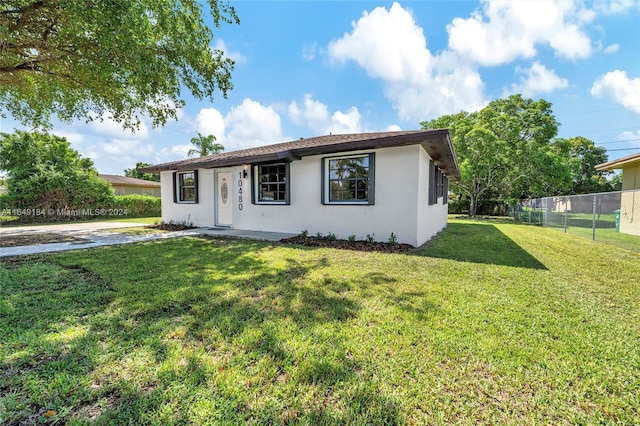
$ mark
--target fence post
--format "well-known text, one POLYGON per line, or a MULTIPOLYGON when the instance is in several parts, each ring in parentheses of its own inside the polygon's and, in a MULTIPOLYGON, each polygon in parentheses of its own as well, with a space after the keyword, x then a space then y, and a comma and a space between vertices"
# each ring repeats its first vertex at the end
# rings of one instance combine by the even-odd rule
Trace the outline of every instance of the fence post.
POLYGON ((564 216, 564 232, 567 233, 567 222, 568 208, 568 204, 567 197, 565 197, 564 200, 565 207, 564 216))
POLYGON ((593 198, 593 212, 592 231, 592 240, 595 241, 596 231, 595 232, 596 226, 596 217, 597 207, 596 196, 594 193, 593 198))

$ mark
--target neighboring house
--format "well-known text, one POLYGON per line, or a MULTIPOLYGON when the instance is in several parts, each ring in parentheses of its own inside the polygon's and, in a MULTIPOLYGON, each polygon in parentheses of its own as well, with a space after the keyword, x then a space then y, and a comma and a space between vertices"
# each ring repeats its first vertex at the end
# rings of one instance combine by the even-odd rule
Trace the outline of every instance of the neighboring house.
POLYGON ((157 197, 161 197, 161 186, 160 182, 150 181, 146 180, 115 175, 99 174, 100 178, 110 183, 113 188, 116 195, 124 195, 135 194, 152 195, 157 197))
POLYGON ((623 169, 622 191, 620 213, 620 232, 635 235, 640 235, 640 153, 635 154, 600 164, 596 166, 596 170, 604 170, 623 169))
POLYGON ((448 180, 458 180, 460 176, 457 161, 448 130, 441 130, 329 135, 144 167, 140 171, 160 173, 162 188, 162 220, 167 221, 188 221, 199 227, 215 226, 251 230, 296 233, 306 230, 311 235, 333 233, 338 238, 347 239, 351 234, 362 240, 369 234, 379 241, 387 241, 393 232, 399 242, 419 247, 447 226, 447 196, 448 180))

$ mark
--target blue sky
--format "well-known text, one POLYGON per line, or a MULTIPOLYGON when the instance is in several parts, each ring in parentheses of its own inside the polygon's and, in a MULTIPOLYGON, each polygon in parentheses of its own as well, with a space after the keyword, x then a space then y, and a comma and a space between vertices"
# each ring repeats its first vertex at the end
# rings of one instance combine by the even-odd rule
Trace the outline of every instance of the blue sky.
MULTIPOLYGON (((147 119, 138 133, 123 131, 119 125, 107 119, 101 122, 54 123, 53 132, 68 138, 76 150, 93 159, 100 173, 120 174, 140 161, 156 163, 185 158, 195 132, 215 135, 227 151, 324 134, 417 129, 421 121, 464 110, 475 111, 493 100, 515 93, 552 102, 561 137, 584 136, 609 149, 610 160, 640 151, 640 0, 566 1, 419 1, 397 2, 344 1, 233 1, 242 23, 215 30, 214 46, 236 60, 232 90, 226 100, 220 94, 211 102, 186 97, 187 105, 180 113, 178 121, 153 129, 147 119)), ((21 126, 9 117, 0 121, 0 131, 8 132, 21 126)))

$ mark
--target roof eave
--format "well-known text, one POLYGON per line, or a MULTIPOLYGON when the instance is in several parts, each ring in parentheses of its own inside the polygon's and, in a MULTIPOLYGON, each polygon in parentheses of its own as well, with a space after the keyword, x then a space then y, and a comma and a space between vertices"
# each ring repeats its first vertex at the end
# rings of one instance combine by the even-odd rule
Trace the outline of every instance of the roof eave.
POLYGON ((636 153, 618 159, 596 165, 595 168, 600 171, 605 170, 619 169, 626 165, 635 163, 640 161, 640 153, 636 153))
POLYGON ((209 160, 194 161, 186 164, 179 161, 141 168, 138 170, 147 173, 158 173, 164 171, 182 171, 193 170, 197 168, 216 168, 279 161, 294 161, 306 156, 329 154, 334 153, 420 144, 437 165, 451 181, 460 181, 460 172, 448 129, 430 130, 427 137, 422 133, 410 133, 403 135, 392 135, 384 137, 300 148, 266 154, 260 154, 222 159, 213 158, 209 160))

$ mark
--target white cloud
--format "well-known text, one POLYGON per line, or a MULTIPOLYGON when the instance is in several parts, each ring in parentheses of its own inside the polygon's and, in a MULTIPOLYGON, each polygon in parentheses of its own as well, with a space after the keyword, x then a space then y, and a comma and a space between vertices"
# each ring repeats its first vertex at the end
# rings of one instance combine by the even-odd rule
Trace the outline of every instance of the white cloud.
POLYGON ((352 107, 345 113, 338 111, 334 112, 331 118, 331 123, 329 129, 329 133, 341 134, 342 133, 358 133, 362 131, 360 125, 361 115, 356 107, 352 107))
POLYGON ((426 40, 421 27, 417 26, 412 15, 399 4, 395 2, 388 11, 385 7, 377 7, 370 13, 364 12, 362 17, 356 22, 352 22, 353 29, 351 33, 345 33, 343 37, 329 44, 328 52, 332 60, 338 62, 354 61, 366 70, 371 77, 383 79, 389 81, 403 81, 420 82, 424 80, 424 71, 432 67, 432 57, 426 46, 426 40))
POLYGON ((352 31, 329 43, 327 53, 332 62, 338 64, 353 61, 363 68, 371 77, 382 80, 385 84, 384 95, 393 105, 402 120, 418 121, 461 110, 477 110, 486 103, 483 97, 483 83, 477 71, 466 65, 460 56, 447 52, 434 56, 430 53, 422 28, 418 26, 410 12, 396 2, 388 9, 379 6, 369 13, 365 11, 360 19, 352 24, 352 31))
POLYGON ((392 132, 398 131, 402 131, 402 129, 399 125, 393 124, 386 127, 385 131, 392 132))
POLYGON ((106 113, 100 117, 95 119, 89 123, 89 125, 93 132, 104 137, 110 137, 121 138, 124 136, 129 139, 146 139, 149 135, 149 130, 147 125, 143 119, 140 124, 138 130, 134 132, 128 129, 123 129, 123 125, 108 117, 110 116, 106 113))
POLYGON ((282 140, 281 120, 279 114, 270 106, 265 106, 246 97, 241 104, 235 107, 232 107, 225 117, 225 122, 226 126, 229 130, 225 138, 225 147, 227 151, 258 146, 275 143, 282 140))
POLYGON ((639 130, 635 133, 634 133, 630 131, 625 131, 620 134, 617 138, 618 140, 623 141, 637 141, 640 137, 640 130, 639 130))
POLYGON ((294 124, 301 126, 307 126, 312 128, 316 127, 316 123, 323 123, 329 120, 329 114, 328 107, 321 102, 313 100, 311 94, 306 94, 302 105, 300 108, 295 100, 290 103, 288 107, 289 117, 294 124))
POLYGON ((116 155, 123 155, 128 156, 133 154, 145 157, 151 155, 154 150, 154 146, 150 144, 143 145, 139 140, 123 139, 114 139, 109 142, 102 144, 102 151, 107 154, 116 155))
POLYGON ((614 70, 596 79, 593 84, 590 93, 597 98, 607 97, 631 111, 640 114, 640 78, 637 77, 632 79, 628 78, 626 71, 614 70))
POLYGON ((557 56, 572 59, 587 58, 594 51, 589 37, 582 28, 595 19, 595 12, 586 8, 581 2, 572 0, 564 1, 559 0, 549 1, 519 1, 481 0, 482 7, 474 12, 470 18, 455 18, 447 27, 449 38, 449 49, 479 64, 487 66, 505 64, 519 58, 531 58, 537 54, 536 45, 547 44, 553 48, 557 56))
POLYGON ((312 42, 314 43, 308 44, 303 46, 302 53, 302 58, 306 61, 311 61, 315 58, 317 47, 317 42, 312 42))
POLYGON ((64 130, 54 130, 53 133, 58 136, 66 138, 70 143, 73 148, 77 150, 82 144, 84 139, 84 135, 80 133, 72 131, 64 130))
POLYGON ((320 134, 330 134, 357 133, 362 131, 361 124, 361 115, 357 107, 353 106, 346 112, 336 111, 331 115, 328 108, 323 102, 313 100, 311 94, 306 94, 300 107, 296 101, 292 101, 288 107, 289 117, 294 124, 301 126, 305 126, 320 134))
POLYGON ((603 52, 606 54, 611 54, 616 53, 619 49, 619 45, 617 44, 611 44, 605 48, 603 52))
MULTIPOLYGON (((195 119, 195 129, 204 135, 214 134, 216 141, 224 146, 226 151, 231 151, 280 142, 283 138, 282 133, 280 116, 272 106, 265 106, 246 97, 241 104, 231 108, 229 112, 223 116, 221 112, 214 108, 204 108, 200 110, 195 119)), ((186 152, 192 147, 188 145, 176 145, 170 153, 167 149, 163 155, 168 155, 186 152)))
POLYGON ((150 162, 155 164, 173 161, 179 160, 187 158, 188 151, 194 147, 190 144, 181 144, 163 148, 155 152, 154 160, 150 162))
POLYGON ((521 82, 518 84, 512 84, 510 89, 506 91, 506 95, 517 93, 521 94, 525 97, 534 97, 541 93, 549 93, 557 89, 564 89, 568 87, 568 80, 560 77, 555 74, 554 70, 547 68, 538 62, 534 62, 530 68, 524 69, 517 67, 516 72, 521 75, 521 82))
POLYGON ((613 14, 624 13, 631 9, 635 7, 636 9, 640 8, 640 1, 636 0, 599 0, 594 3, 594 6, 597 11, 606 14, 613 14))
POLYGON ((204 108, 200 110, 195 119, 196 130, 205 136, 210 135, 216 136, 217 142, 221 143, 223 142, 221 138, 224 138, 225 124, 222 114, 216 108, 204 108))
POLYGON ((229 51, 223 39, 218 37, 215 42, 214 49, 218 50, 223 52, 224 56, 232 60, 237 64, 243 64, 247 62, 247 58, 238 51, 229 51))

